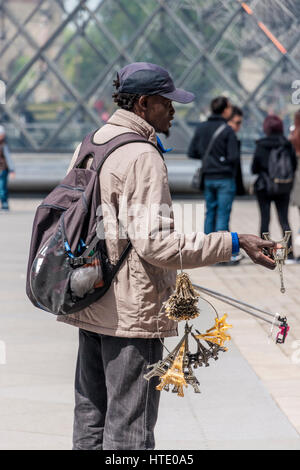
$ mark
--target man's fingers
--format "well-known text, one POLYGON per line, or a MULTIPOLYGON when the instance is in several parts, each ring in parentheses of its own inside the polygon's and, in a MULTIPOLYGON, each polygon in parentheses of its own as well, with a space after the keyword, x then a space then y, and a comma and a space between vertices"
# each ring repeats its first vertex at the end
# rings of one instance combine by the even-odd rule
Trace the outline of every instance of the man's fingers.
POLYGON ((276 246, 276 242, 272 241, 264 240, 261 239, 259 242, 259 247, 264 248, 275 248, 276 246))
POLYGON ((259 264, 260 264, 265 267, 272 270, 275 269, 276 265, 276 262, 272 259, 261 252, 257 258, 256 259, 256 263, 259 264))
POLYGON ((281 248, 279 244, 271 240, 265 240, 258 237, 254 235, 241 234, 239 235, 240 247, 243 248, 254 263, 261 265, 269 269, 274 270, 276 267, 276 263, 273 258, 275 250, 281 248))

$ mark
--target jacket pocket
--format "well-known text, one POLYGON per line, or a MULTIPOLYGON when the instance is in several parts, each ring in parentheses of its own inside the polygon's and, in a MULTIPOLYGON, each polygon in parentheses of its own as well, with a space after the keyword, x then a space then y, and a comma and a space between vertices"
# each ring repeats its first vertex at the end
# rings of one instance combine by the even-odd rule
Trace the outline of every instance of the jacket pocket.
POLYGON ((153 265, 141 259, 140 263, 144 273, 144 276, 148 278, 152 283, 158 295, 164 292, 168 288, 175 286, 176 270, 173 270, 165 268, 161 268, 153 265))

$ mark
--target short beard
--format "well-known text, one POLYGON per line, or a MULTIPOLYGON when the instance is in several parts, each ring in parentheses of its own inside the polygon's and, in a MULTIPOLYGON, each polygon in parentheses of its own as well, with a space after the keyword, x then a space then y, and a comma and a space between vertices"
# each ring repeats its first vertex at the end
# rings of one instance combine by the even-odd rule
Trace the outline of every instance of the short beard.
POLYGON ((168 138, 170 135, 170 130, 169 129, 167 131, 161 132, 168 138))

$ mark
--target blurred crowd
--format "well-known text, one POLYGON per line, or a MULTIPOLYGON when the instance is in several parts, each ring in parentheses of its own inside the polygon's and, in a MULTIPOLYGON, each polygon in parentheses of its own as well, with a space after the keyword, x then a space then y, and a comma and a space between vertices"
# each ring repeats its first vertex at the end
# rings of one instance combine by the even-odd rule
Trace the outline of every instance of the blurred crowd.
MULTIPOLYGON (((243 195, 245 191, 243 185, 241 169, 241 143, 238 137, 238 133, 243 123, 243 111, 237 106, 232 105, 227 97, 221 96, 211 100, 211 114, 207 120, 198 124, 195 133, 188 150, 188 157, 202 160, 201 166, 195 175, 194 182, 199 190, 203 190, 206 206, 205 225, 204 230, 206 234, 218 231, 229 231, 230 216, 233 202, 236 195, 243 195)), ((300 156, 300 110, 295 115, 293 125, 288 136, 284 136, 284 126, 280 117, 273 114, 266 116, 263 125, 264 137, 257 140, 251 167, 252 173, 257 176, 254 186, 254 192, 257 200, 260 216, 260 235, 269 232, 271 204, 274 203, 283 234, 290 229, 288 214, 290 202, 300 208, 300 167, 298 163, 300 156)), ((300 259, 294 256, 291 237, 287 263, 298 263, 300 259)), ((232 256, 231 264, 239 263, 242 258, 242 253, 237 253, 232 256)))
MULTIPOLYGON (((194 179, 194 186, 203 191, 206 205, 205 225, 204 230, 206 234, 221 231, 229 231, 230 216, 235 195, 245 195, 241 167, 241 143, 239 137, 239 132, 243 123, 243 111, 240 107, 233 105, 227 97, 219 96, 212 100, 210 106, 211 113, 207 120, 198 124, 188 150, 188 154, 190 158, 202 160, 201 164, 194 179)), ((263 125, 264 138, 257 139, 251 167, 252 172, 256 177, 254 192, 257 200, 260 217, 260 236, 269 231, 271 207, 274 203, 283 234, 290 229, 288 214, 290 204, 297 206, 300 212, 300 165, 298 164, 300 156, 300 110, 295 113, 293 125, 290 129, 289 135, 285 136, 283 122, 279 116, 272 114, 266 116, 263 125)), ((6 140, 6 135, 4 127, 0 125, 0 198, 2 211, 9 211, 8 194, 8 178, 15 178, 15 169, 6 140)), ((288 263, 298 263, 300 259, 295 257, 291 237, 288 263)), ((240 252, 232 255, 231 264, 237 264, 243 256, 240 252)), ((293 237, 295 242, 300 244, 300 229, 298 235, 293 237)))

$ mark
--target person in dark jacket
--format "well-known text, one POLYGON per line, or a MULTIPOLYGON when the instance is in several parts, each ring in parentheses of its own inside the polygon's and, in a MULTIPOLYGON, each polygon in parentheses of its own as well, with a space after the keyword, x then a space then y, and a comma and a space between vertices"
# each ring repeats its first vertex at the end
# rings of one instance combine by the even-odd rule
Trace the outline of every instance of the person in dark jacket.
MULTIPOLYGON (((236 176, 235 180, 236 186, 236 195, 240 196, 244 196, 246 192, 244 187, 242 171, 241 166, 241 141, 237 136, 237 140, 239 153, 239 156, 236 168, 236 176)), ((232 113, 230 117, 227 122, 232 128, 237 135, 241 128, 243 123, 243 112, 241 108, 233 104, 232 109, 232 113)), ((231 257, 231 262, 228 264, 235 264, 239 263, 244 256, 239 252, 231 257)))
MULTIPOLYGON (((236 180, 236 194, 242 197, 246 193, 243 181, 241 166, 241 140, 237 137, 238 146, 239 154, 239 159, 237 163, 236 180)), ((229 117, 228 123, 232 128, 236 134, 239 132, 243 123, 243 113, 242 109, 234 105, 232 108, 232 113, 230 119, 229 117)))
MULTIPOLYGON (((279 221, 283 232, 290 230, 290 225, 288 219, 288 212, 290 197, 290 192, 278 195, 270 195, 267 190, 265 176, 269 171, 268 169, 269 159, 272 149, 277 148, 283 144, 286 148, 287 154, 291 160, 294 173, 297 167, 297 161, 295 152, 291 143, 283 136, 283 122, 277 115, 268 115, 264 121, 263 128, 266 137, 262 138, 257 141, 252 166, 252 173, 258 175, 254 187, 260 211, 260 235, 269 231, 271 202, 274 202, 277 212, 279 221)), ((293 259, 292 251, 289 255, 289 259, 293 259)))
POLYGON ((226 123, 232 113, 232 107, 228 98, 220 96, 212 100, 211 105, 211 110, 212 114, 207 121, 199 124, 190 145, 188 152, 188 157, 202 160, 215 131, 222 125, 226 124, 223 130, 218 136, 213 144, 208 156, 202 163, 204 179, 204 195, 206 203, 206 213, 204 230, 206 234, 213 232, 229 230, 229 222, 232 205, 236 191, 236 185, 235 181, 239 156, 239 151, 237 139, 234 130, 226 123))

